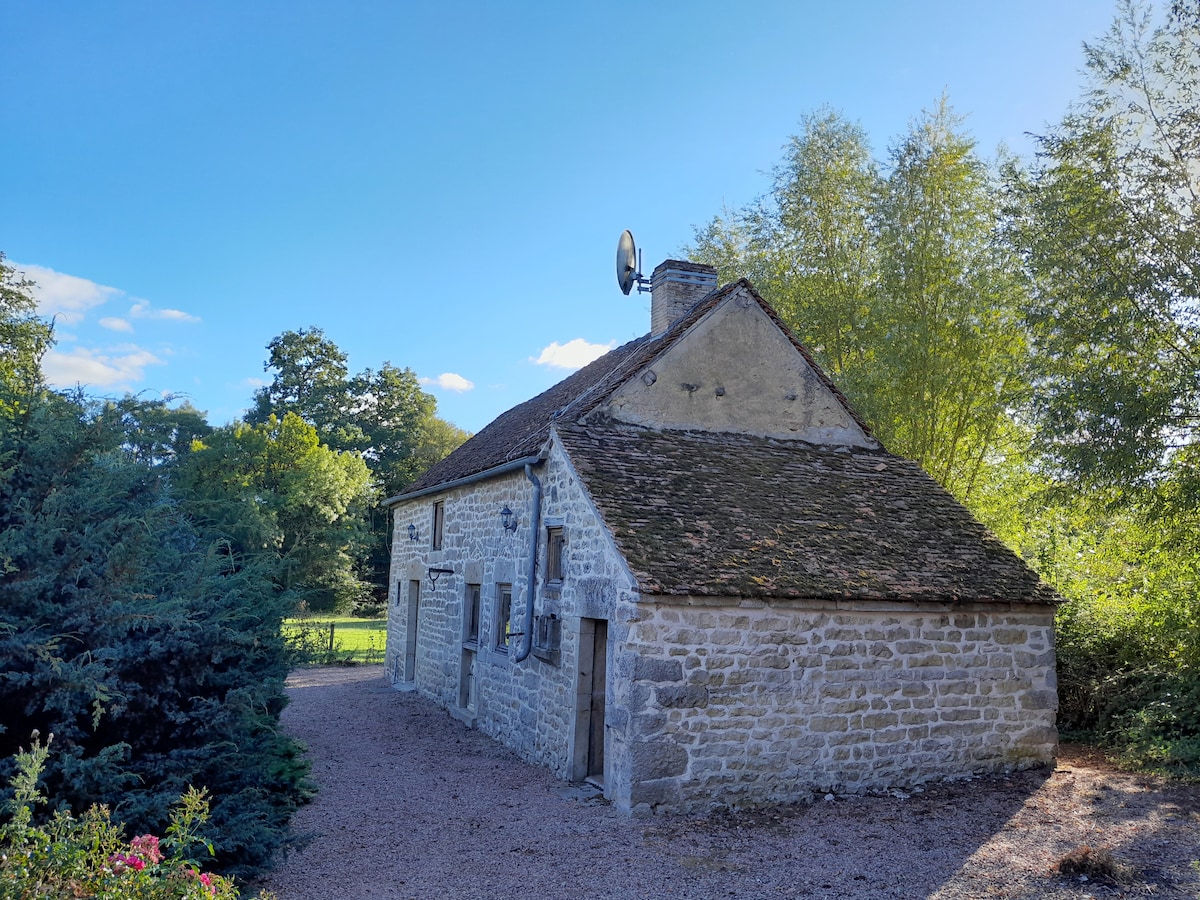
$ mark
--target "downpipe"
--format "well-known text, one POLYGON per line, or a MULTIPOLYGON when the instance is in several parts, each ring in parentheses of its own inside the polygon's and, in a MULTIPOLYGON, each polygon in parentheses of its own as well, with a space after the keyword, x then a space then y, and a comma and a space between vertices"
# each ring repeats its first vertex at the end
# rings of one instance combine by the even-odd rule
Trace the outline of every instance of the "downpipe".
POLYGON ((521 649, 513 661, 519 663, 528 658, 532 651, 534 606, 536 584, 537 552, 540 530, 542 489, 541 482, 532 470, 531 464, 527 463, 523 466, 525 474, 533 486, 530 547, 527 577, 527 592, 521 649))

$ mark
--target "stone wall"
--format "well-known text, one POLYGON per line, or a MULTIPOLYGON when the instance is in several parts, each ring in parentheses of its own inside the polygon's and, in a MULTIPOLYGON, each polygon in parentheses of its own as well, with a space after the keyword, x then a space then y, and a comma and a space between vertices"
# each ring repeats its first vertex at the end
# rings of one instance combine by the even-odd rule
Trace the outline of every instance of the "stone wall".
POLYGON ((704 808, 714 804, 749 805, 805 798, 816 792, 852 792, 910 786, 932 780, 1050 762, 1056 749, 1055 711, 1057 706, 1052 609, 979 606, 963 609, 866 606, 848 608, 693 601, 692 605, 645 604, 630 630, 629 649, 636 659, 631 680, 616 699, 630 714, 622 742, 629 767, 628 791, 617 802, 636 811, 704 808))
POLYGON ((522 628, 531 533, 532 485, 520 471, 400 504, 395 509, 387 668, 395 686, 420 692, 527 758, 570 780, 586 775, 587 701, 585 680, 592 622, 607 621, 607 689, 604 737, 606 794, 621 808, 637 812, 758 804, 806 798, 814 792, 856 792, 1049 762, 1056 748, 1053 608, 985 604, 953 609, 950 605, 846 604, 642 597, 560 445, 555 438, 546 463, 535 470, 543 485, 535 615, 555 614, 562 622, 558 659, 513 660, 520 640, 507 653, 495 647, 497 583, 512 584, 513 630, 522 628), (409 579, 421 582, 414 679, 404 679, 409 579), (565 539, 562 583, 545 583, 546 527, 563 527, 565 539), (480 636, 476 645, 464 641, 468 584, 482 585, 480 636), (444 502, 443 548, 430 549, 433 503, 444 502), (474 708, 464 703, 464 662, 474 654, 474 708), (507 505, 519 518, 515 534, 502 528, 500 512, 507 505), (432 583, 427 574, 432 566, 454 570, 432 583), (409 522, 419 530, 419 541, 408 540, 409 522))
POLYGON ((418 691, 532 761, 546 766, 563 778, 577 777, 579 661, 583 618, 609 620, 609 646, 624 640, 625 633, 617 623, 617 607, 634 608, 635 584, 557 441, 546 463, 534 469, 543 489, 534 615, 555 614, 561 621, 561 644, 557 664, 532 656, 520 663, 513 662, 522 639, 514 638, 508 652, 496 648, 497 584, 512 584, 512 628, 522 630, 532 521, 532 484, 521 471, 398 504, 393 511, 394 523, 386 668, 397 688, 418 691), (421 582, 415 679, 404 680, 409 579, 421 582), (546 585, 546 527, 564 528, 563 582, 546 585), (482 585, 481 629, 477 646, 464 641, 468 584, 482 585), (475 653, 475 709, 463 705, 464 656, 475 653), (433 504, 444 503, 443 546, 439 551, 431 548, 433 504), (503 529, 500 512, 506 505, 518 516, 516 532, 503 529), (427 573, 433 567, 454 569, 432 584, 427 573), (419 541, 409 541, 408 524, 419 529, 419 541))

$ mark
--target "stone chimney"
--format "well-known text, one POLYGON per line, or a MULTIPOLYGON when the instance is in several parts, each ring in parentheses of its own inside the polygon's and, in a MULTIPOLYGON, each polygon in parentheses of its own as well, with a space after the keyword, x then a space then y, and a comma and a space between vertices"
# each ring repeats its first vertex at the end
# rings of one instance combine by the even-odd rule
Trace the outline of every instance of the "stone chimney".
POLYGON ((715 267, 681 260, 666 260, 655 268, 651 277, 651 334, 657 335, 661 334, 693 307, 699 300, 717 288, 717 271, 715 267))

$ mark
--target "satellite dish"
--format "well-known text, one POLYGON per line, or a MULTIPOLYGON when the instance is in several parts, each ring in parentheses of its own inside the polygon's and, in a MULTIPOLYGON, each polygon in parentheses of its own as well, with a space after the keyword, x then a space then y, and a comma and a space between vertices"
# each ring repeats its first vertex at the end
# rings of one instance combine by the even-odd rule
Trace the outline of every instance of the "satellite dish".
POLYGON ((632 289, 641 279, 638 263, 636 246, 630 230, 625 230, 620 237, 618 244, 616 259, 616 270, 618 283, 624 295, 628 295, 632 289))

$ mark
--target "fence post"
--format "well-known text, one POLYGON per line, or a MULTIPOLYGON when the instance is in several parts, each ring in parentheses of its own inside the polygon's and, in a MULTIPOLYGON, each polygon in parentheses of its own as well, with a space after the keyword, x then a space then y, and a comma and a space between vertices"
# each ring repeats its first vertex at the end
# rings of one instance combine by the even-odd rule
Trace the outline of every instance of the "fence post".
POLYGON ((328 649, 331 656, 334 652, 334 647, 335 623, 331 622, 329 624, 329 645, 328 649))

